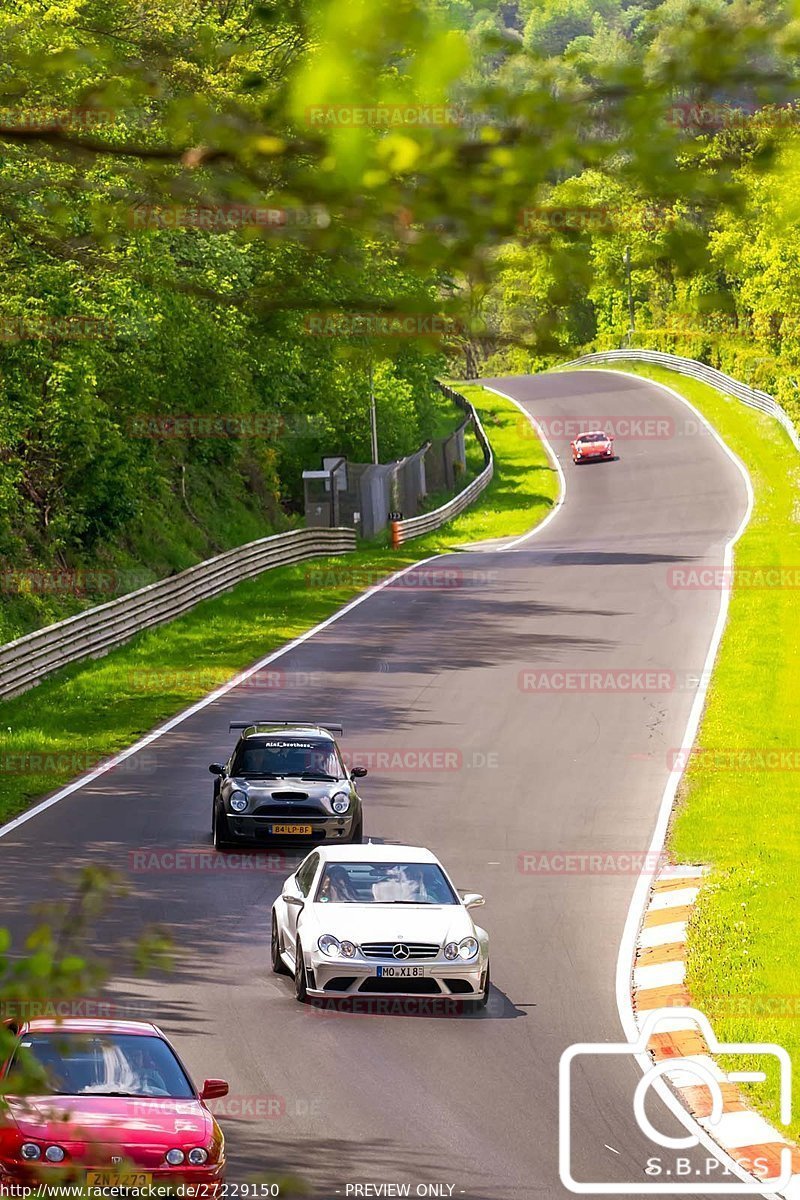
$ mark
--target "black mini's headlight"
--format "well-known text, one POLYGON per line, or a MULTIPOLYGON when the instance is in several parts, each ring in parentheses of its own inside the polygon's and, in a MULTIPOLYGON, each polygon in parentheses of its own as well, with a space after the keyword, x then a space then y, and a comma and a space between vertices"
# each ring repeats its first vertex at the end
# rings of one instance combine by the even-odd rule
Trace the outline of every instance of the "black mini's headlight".
POLYGON ((348 794, 344 792, 337 792, 332 798, 331 803, 333 811, 338 814, 342 814, 346 813, 350 805, 350 798, 348 794))
POLYGON ((230 797, 230 807, 233 812, 239 813, 244 812, 248 805, 248 799, 245 793, 238 791, 234 791, 230 797))

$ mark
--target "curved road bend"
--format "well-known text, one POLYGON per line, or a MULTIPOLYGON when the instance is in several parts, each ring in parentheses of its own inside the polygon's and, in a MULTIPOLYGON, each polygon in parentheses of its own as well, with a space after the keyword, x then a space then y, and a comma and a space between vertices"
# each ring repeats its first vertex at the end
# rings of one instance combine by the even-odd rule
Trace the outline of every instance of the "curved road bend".
MULTIPOLYGON (((60 893, 59 873, 99 859, 130 873, 133 890, 101 927, 108 945, 153 921, 166 922, 182 953, 171 976, 143 984, 120 973, 112 990, 138 999, 175 1040, 195 1075, 228 1077, 232 1094, 225 1126, 234 1181, 271 1169, 295 1171, 313 1184, 316 1196, 346 1196, 346 1184, 452 1184, 454 1196, 507 1200, 565 1196, 557 1171, 557 1068, 561 1050, 576 1040, 619 1041, 622 1036, 613 990, 618 946, 635 881, 634 873, 550 873, 526 870, 537 853, 643 852, 649 843, 673 748, 680 745, 693 695, 691 680, 703 663, 720 602, 717 591, 673 587, 675 569, 717 564, 746 507, 744 480, 713 438, 691 433, 687 408, 646 382, 590 371, 488 381, 517 398, 545 424, 568 477, 565 503, 544 531, 505 554, 492 550, 451 555, 372 598, 279 661, 287 685, 279 692, 242 687, 185 721, 143 753, 158 771, 136 770, 141 754, 23 825, 3 839, 0 885, 5 920, 20 931, 29 923, 31 906, 60 893), (229 720, 264 716, 341 718, 349 750, 391 756, 363 782, 369 837, 429 845, 442 857, 458 883, 486 893, 483 921, 492 935, 494 995, 481 1017, 331 1015, 295 1005, 289 983, 268 970, 268 918, 283 873, 260 870, 131 872, 135 850, 208 849, 211 783, 206 764, 227 755, 229 720), (616 672, 627 669, 660 673, 661 690, 524 690, 520 672, 616 672), (567 443, 576 420, 616 424, 619 461, 572 468, 567 443), (658 418, 660 438, 626 438, 625 421, 658 418), (415 769, 414 751, 450 751, 446 770, 415 769)), ((637 1183, 651 1149, 632 1124, 631 1097, 639 1070, 625 1061, 594 1075, 581 1073, 574 1112, 576 1176, 637 1183)))

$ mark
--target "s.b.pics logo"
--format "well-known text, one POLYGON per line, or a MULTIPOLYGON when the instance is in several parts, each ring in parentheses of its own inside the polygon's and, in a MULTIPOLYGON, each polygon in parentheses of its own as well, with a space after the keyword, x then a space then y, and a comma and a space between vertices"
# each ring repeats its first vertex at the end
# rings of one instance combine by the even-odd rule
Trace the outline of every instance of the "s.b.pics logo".
POLYGON ((752 1067, 776 1063, 770 1078, 777 1078, 781 1124, 788 1125, 791 1118, 791 1060, 784 1047, 771 1043, 719 1043, 706 1017, 696 1009, 668 1007, 648 1013, 636 1042, 580 1043, 568 1047, 561 1056, 559 1071, 559 1171, 562 1184, 572 1193, 596 1195, 763 1195, 781 1190, 792 1178, 792 1149, 786 1142, 776 1154, 758 1155, 759 1143, 781 1143, 767 1122, 737 1102, 736 1084, 766 1081, 766 1071, 752 1067), (596 1114, 597 1095, 623 1095, 626 1084, 631 1088, 630 1136, 611 1146, 608 1121, 580 1120, 581 1112, 596 1114), (742 1061, 742 1069, 722 1070, 718 1056, 742 1061), (621 1069, 624 1059, 637 1060, 644 1074, 621 1069))

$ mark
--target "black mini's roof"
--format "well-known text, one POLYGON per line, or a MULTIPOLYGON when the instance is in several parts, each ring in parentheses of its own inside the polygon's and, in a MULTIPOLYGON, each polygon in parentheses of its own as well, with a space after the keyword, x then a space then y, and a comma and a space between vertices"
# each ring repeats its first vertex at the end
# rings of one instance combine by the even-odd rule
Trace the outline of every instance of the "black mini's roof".
POLYGON ((304 737, 315 736, 332 737, 336 733, 343 735, 343 729, 340 724, 332 723, 319 724, 296 721, 272 721, 263 721, 233 722, 229 724, 229 731, 241 730, 241 738, 249 738, 254 736, 274 734, 293 735, 304 737))

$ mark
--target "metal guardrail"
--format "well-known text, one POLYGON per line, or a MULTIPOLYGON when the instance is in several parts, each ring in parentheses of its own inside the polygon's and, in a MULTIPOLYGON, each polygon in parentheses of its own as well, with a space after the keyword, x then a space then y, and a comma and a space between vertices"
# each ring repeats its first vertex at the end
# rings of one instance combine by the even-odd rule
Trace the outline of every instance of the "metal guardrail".
POLYGON ((562 365, 568 367, 626 360, 639 361, 661 366, 706 383, 777 420, 787 433, 796 449, 800 452, 800 434, 788 414, 774 398, 767 393, 753 388, 716 369, 694 360, 656 351, 625 349, 588 354, 562 365))
POLYGON ((355 530, 345 528, 321 529, 310 528, 269 536, 233 549, 119 598, 91 608, 59 622, 33 632, 0 647, 0 698, 7 698, 25 691, 54 670, 89 657, 99 657, 143 630, 171 620, 192 608, 202 600, 215 596, 270 569, 325 555, 334 555, 356 550, 355 530))
POLYGON ((438 508, 411 518, 391 521, 391 542, 394 547, 439 528, 466 509, 485 489, 492 480, 494 472, 494 456, 488 439, 475 409, 466 398, 445 385, 438 383, 441 392, 466 413, 473 426, 478 441, 484 453, 485 466, 482 472, 455 497, 438 508))

